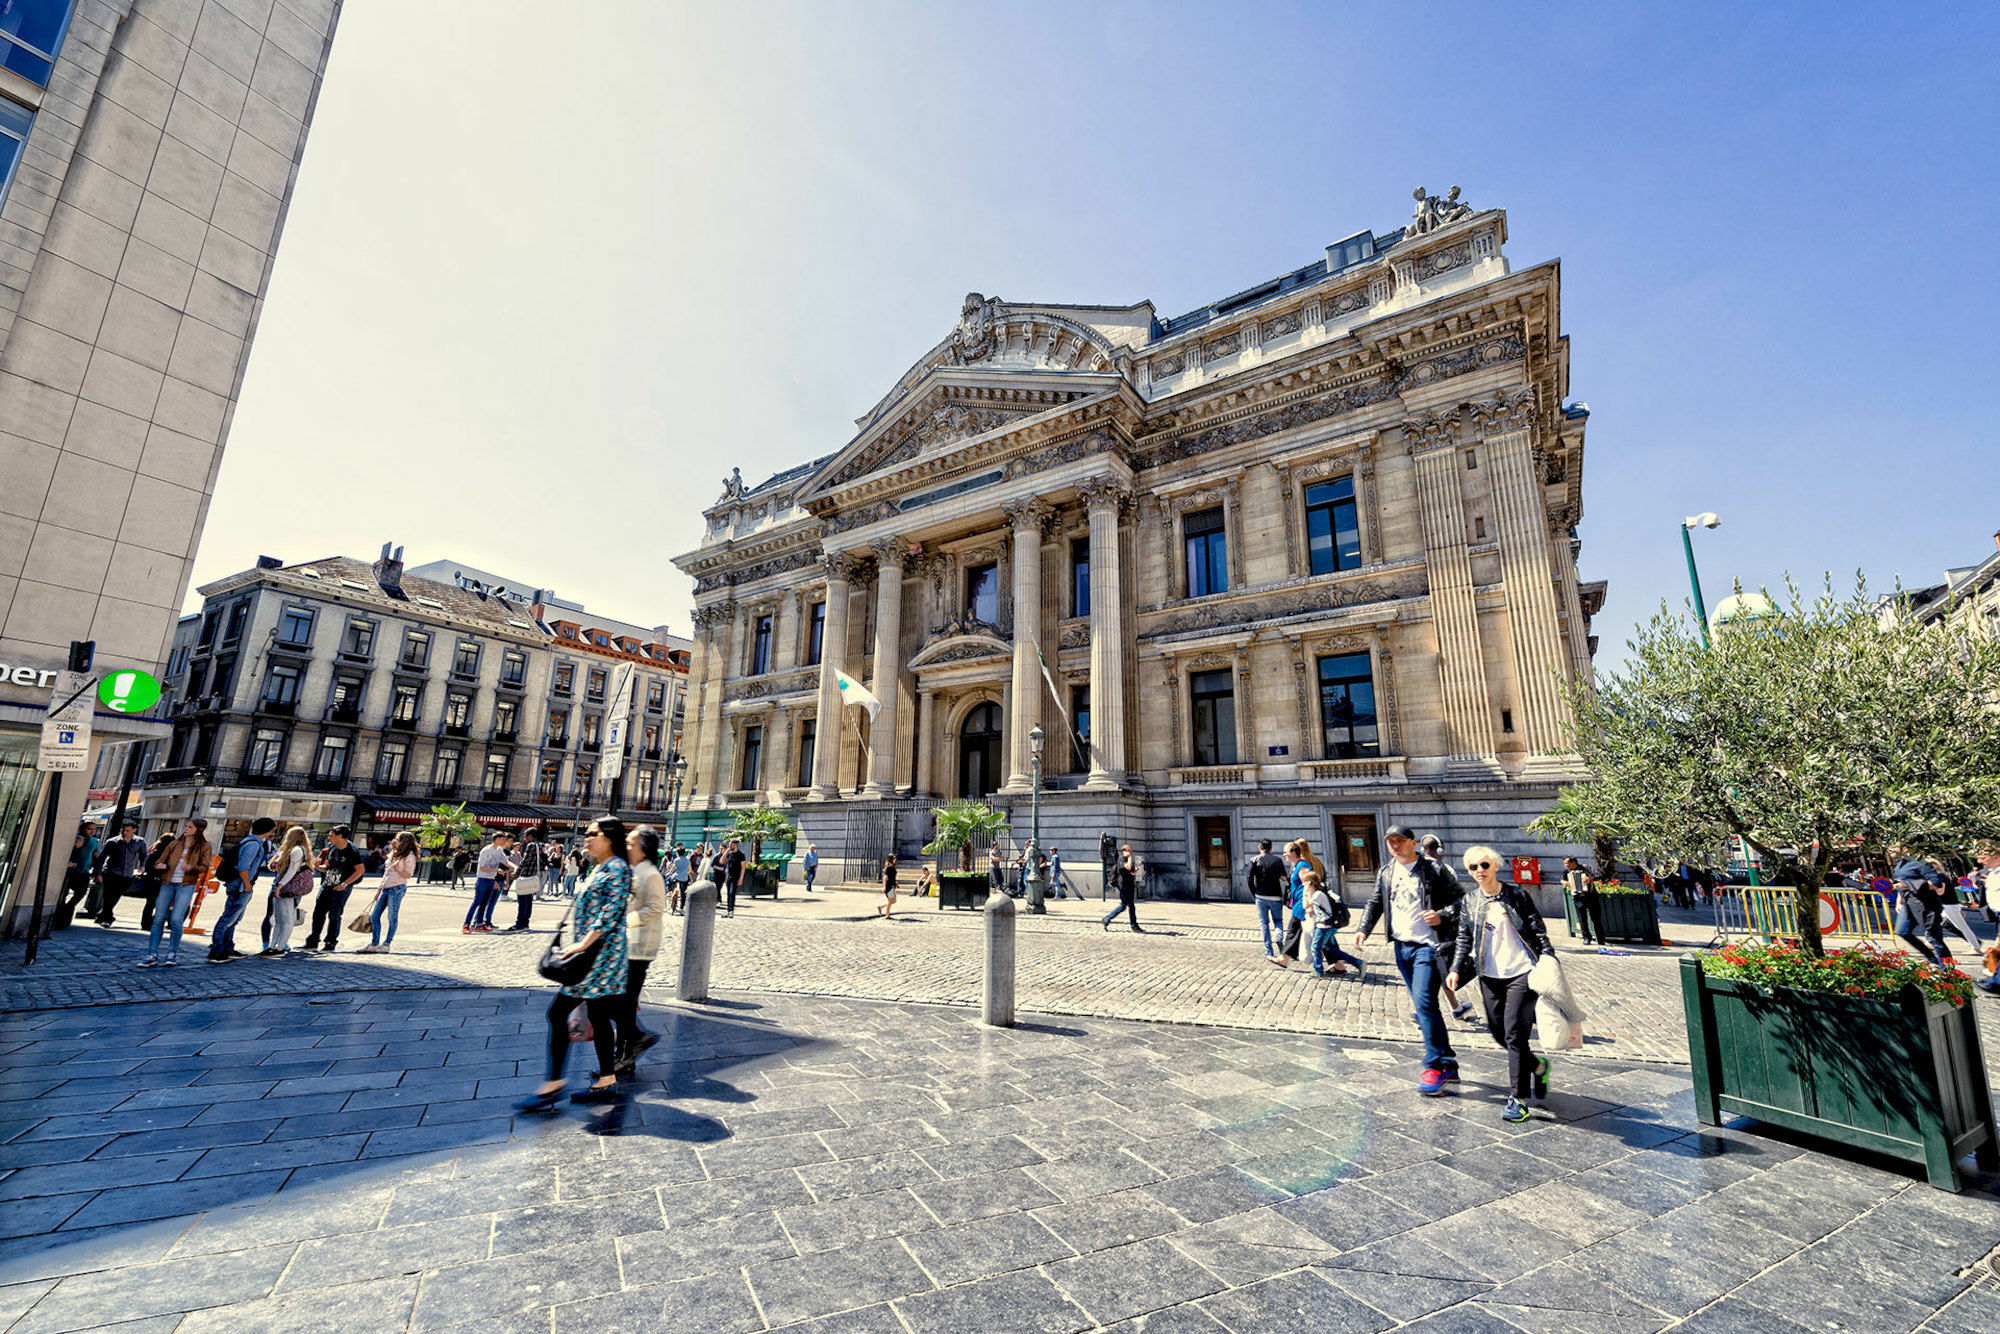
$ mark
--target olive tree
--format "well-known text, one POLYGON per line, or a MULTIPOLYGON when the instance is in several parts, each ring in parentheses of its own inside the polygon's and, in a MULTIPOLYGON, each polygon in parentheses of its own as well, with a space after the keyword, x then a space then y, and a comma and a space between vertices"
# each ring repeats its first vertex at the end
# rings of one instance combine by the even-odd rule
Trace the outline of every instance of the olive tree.
POLYGON ((1797 925, 1804 949, 1821 954, 1816 895, 1834 858, 1904 845, 1920 853, 1942 853, 2000 839, 2000 640, 1968 627, 1926 626, 1871 606, 1864 587, 1847 599, 1834 594, 1830 579, 1825 592, 1809 599, 1788 583, 1789 604, 1768 618, 1725 625, 1707 649, 1692 619, 1662 610, 1631 639, 1629 664, 1604 679, 1571 687, 1577 746, 1595 777, 1567 788, 1534 828, 1582 842, 1607 833, 1644 858, 1715 868, 1723 861, 1729 836, 1738 836, 1796 890, 1797 925))

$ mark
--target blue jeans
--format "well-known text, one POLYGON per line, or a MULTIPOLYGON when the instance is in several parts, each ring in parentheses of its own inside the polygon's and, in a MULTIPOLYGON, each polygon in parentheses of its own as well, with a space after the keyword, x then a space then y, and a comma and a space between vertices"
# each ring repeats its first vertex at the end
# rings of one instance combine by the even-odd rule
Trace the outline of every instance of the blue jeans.
POLYGON ((476 880, 473 898, 464 921, 464 926, 485 925, 490 924, 491 913, 498 894, 498 886, 493 878, 481 877, 476 880))
POLYGON ((395 886, 379 889, 371 913, 371 943, 381 945, 391 944, 398 925, 400 906, 407 889, 407 882, 395 886))
POLYGON ((186 920, 196 892, 196 886, 191 884, 162 884, 155 899, 154 918, 150 933, 148 957, 159 957, 163 927, 170 927, 170 938, 165 957, 176 960, 186 920))
POLYGON ((1439 988, 1441 981, 1435 948, 1427 944, 1416 944, 1398 941, 1393 946, 1396 963, 1415 1004, 1425 1049, 1424 1068, 1451 1071, 1456 1069, 1458 1063, 1439 1004, 1439 988))
POLYGON ((252 896, 252 891, 241 889, 240 881, 227 890, 224 909, 211 931, 211 956, 220 957, 234 952, 234 932, 245 913, 252 896))
POLYGON ((1337 937, 1339 928, 1331 926, 1314 928, 1311 944, 1313 969, 1318 974, 1334 963, 1345 963, 1358 969, 1363 966, 1363 960, 1345 953, 1339 946, 1337 937))
POLYGON ((1258 897, 1254 900, 1257 909, 1263 940, 1264 953, 1268 956, 1274 955, 1273 937, 1274 933, 1282 940, 1283 928, 1282 903, 1279 899, 1258 897))

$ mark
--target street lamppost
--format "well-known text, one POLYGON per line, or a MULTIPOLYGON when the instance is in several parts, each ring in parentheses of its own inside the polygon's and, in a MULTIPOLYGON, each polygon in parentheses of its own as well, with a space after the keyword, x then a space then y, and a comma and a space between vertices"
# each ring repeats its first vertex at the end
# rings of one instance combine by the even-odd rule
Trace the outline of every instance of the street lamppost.
POLYGON ((1040 725, 1032 727, 1029 734, 1033 779, 1031 794, 1031 829, 1024 880, 1029 898, 1029 912, 1037 914, 1045 913, 1045 887, 1039 865, 1039 796, 1046 736, 1040 725))
POLYGON ((685 756, 677 754, 669 766, 674 795, 674 816, 672 842, 679 843, 679 819, 684 776, 688 765, 685 756))
POLYGON ((1697 527, 1712 529, 1719 527, 1720 519, 1714 512, 1685 517, 1681 525, 1685 556, 1701 635, 1705 649, 1710 646, 1710 633, 1705 606, 1691 543, 1691 531, 1697 527))

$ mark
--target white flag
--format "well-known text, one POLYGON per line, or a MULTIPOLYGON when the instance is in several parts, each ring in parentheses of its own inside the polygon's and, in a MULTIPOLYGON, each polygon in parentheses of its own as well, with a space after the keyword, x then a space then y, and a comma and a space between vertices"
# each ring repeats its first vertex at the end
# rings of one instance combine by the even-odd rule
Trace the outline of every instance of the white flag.
POLYGON ((881 702, 876 696, 844 672, 836 669, 836 677, 843 705, 859 706, 867 710, 872 722, 879 713, 881 702))

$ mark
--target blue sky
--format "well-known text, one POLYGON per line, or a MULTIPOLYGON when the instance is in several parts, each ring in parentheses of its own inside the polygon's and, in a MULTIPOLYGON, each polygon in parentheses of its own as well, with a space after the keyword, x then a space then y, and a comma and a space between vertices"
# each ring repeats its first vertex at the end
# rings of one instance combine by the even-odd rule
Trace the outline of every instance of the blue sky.
POLYGON ((1611 583, 1597 628, 1612 659, 1633 622, 1687 595, 1676 528, 1682 514, 1715 509, 1725 525, 1696 539, 1709 598, 1795 573, 1923 584, 1992 550, 2000 453, 1993 394, 2000 9, 1991 6, 1019 5, 599 3, 559 35, 549 5, 350 2, 344 12, 200 558, 197 583, 247 566, 260 551, 295 560, 405 543, 412 561, 448 556, 561 591, 612 614, 686 631, 690 585, 667 561, 698 541, 699 514, 732 464, 753 480, 844 444, 858 416, 953 323, 966 290, 1018 300, 1154 304, 1172 315, 1309 261, 1332 239, 1401 225, 1412 188, 1460 185, 1475 207, 1506 207, 1516 265, 1560 257, 1574 396, 1592 407, 1584 476, 1583 575, 1611 583))

